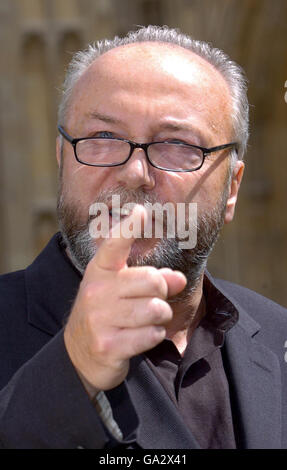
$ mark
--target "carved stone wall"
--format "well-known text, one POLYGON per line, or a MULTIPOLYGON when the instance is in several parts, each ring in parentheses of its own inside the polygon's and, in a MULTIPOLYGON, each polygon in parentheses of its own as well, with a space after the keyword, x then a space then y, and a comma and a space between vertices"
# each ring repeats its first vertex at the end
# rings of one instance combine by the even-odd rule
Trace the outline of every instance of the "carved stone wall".
POLYGON ((287 167, 287 104, 284 99, 287 76, 287 0, 59 0, 0 0, 0 45, 1 80, 0 97, 0 209, 1 219, 0 244, 0 272, 27 266, 57 228, 55 213, 57 182, 57 169, 55 157, 56 113, 59 87, 72 53, 88 43, 100 38, 123 34, 139 25, 162 24, 177 27, 197 38, 206 40, 223 49, 245 69, 250 82, 249 97, 251 104, 251 135, 246 164, 246 171, 234 222, 225 228, 209 263, 210 272, 221 277, 243 284, 287 305, 285 282, 287 262, 287 219, 286 215, 287 187, 286 183, 287 167))

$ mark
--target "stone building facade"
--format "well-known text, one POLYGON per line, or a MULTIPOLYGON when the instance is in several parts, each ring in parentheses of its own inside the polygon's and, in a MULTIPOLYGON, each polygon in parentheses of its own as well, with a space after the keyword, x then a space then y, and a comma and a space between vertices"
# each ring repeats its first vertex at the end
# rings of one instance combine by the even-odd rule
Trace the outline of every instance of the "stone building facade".
POLYGON ((0 242, 0 272, 23 268, 34 258, 57 228, 55 212, 57 185, 57 169, 55 157, 56 115, 60 84, 72 52, 97 39, 124 34, 138 25, 167 24, 222 48, 245 69, 250 82, 249 97, 251 105, 251 135, 246 163, 246 171, 235 220, 231 225, 226 227, 209 263, 209 269, 213 273, 256 290, 286 305, 287 231, 286 203, 287 199, 287 104, 284 99, 287 76, 287 0, 176 0, 0 0, 0 62, 1 66, 0 111, 0 211, 1 219, 0 242))

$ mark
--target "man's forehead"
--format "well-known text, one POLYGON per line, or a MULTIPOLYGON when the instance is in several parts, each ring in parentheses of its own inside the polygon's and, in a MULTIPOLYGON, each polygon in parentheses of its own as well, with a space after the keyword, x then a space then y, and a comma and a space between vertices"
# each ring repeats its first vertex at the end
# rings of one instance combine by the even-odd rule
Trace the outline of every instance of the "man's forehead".
POLYGON ((70 115, 72 122, 76 114, 78 123, 81 118, 86 120, 87 112, 101 112, 112 104, 112 109, 122 116, 121 112, 127 109, 127 101, 129 105, 128 112, 135 108, 139 114, 141 110, 146 116, 159 105, 162 114, 173 111, 177 118, 187 118, 190 113, 205 115, 209 127, 218 129, 229 128, 230 123, 228 117, 231 110, 231 103, 229 87, 223 77, 211 64, 191 51, 184 48, 163 43, 150 43, 133 44, 117 47, 103 54, 94 61, 76 84, 73 91, 73 97, 70 103, 70 115))
POLYGON ((206 61, 192 51, 175 44, 152 41, 141 42, 122 45, 114 48, 101 55, 98 59, 108 59, 121 60, 130 58, 135 59, 151 61, 159 61, 165 58, 172 58, 176 57, 182 60, 194 60, 198 59, 199 62, 206 63, 206 61))
POLYGON ((222 75, 216 70, 214 66, 194 52, 180 46, 166 43, 156 42, 144 42, 142 43, 136 43, 120 46, 110 50, 98 57, 91 65, 86 73, 90 75, 90 79, 94 74, 107 74, 111 75, 117 71, 124 72, 129 69, 129 73, 131 78, 131 70, 135 74, 153 69, 160 73, 173 76, 179 80, 199 80, 209 81, 222 87, 227 88, 226 82, 222 75))

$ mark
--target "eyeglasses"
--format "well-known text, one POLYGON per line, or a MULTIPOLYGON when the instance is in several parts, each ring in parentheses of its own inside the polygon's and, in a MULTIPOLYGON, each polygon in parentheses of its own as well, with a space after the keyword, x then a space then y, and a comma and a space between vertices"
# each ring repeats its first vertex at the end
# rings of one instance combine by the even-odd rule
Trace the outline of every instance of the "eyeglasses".
POLYGON ((215 147, 207 148, 188 144, 181 142, 168 141, 144 143, 136 143, 122 138, 102 137, 72 138, 61 126, 58 126, 59 133, 73 146, 75 158, 79 163, 90 166, 101 167, 113 167, 123 165, 131 158, 133 151, 137 148, 144 150, 148 162, 154 167, 161 170, 180 172, 189 172, 199 170, 202 166, 207 155, 228 148, 235 148, 237 151, 237 143, 229 143, 215 147))

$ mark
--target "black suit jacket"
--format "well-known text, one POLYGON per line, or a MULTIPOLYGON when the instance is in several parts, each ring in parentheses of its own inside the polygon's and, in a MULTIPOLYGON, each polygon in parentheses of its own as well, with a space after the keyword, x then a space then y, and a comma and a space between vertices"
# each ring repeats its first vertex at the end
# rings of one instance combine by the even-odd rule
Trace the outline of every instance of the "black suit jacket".
MULTIPOLYGON (((0 445, 4 448, 101 448, 111 444, 109 436, 89 399, 67 354, 63 339, 63 325, 68 315, 79 286, 80 276, 59 247, 60 238, 57 234, 30 267, 25 270, 0 276, 0 445)), ((212 281, 233 303, 239 311, 239 322, 227 333, 224 352, 227 363, 227 373, 231 390, 232 405, 237 433, 240 437, 239 446, 243 448, 287 448, 287 364, 284 359, 286 350, 285 343, 287 339, 287 311, 273 302, 249 290, 224 281, 212 281)), ((198 445, 178 413, 176 408, 141 355, 132 359, 129 374, 126 381, 109 393, 115 404, 114 412, 116 417, 123 412, 125 416, 124 443, 113 441, 113 445, 161 449, 196 449, 198 445)))

